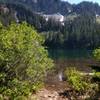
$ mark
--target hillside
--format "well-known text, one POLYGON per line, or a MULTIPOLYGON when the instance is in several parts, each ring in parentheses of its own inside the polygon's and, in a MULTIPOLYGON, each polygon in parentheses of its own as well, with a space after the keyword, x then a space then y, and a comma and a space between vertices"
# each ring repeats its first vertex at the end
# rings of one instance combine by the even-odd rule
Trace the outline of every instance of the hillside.
POLYGON ((26 6, 32 10, 32 11, 39 12, 47 14, 51 14, 58 13, 58 12, 63 15, 66 15, 73 12, 79 13, 88 12, 100 14, 100 7, 97 3, 87 2, 80 2, 82 3, 75 5, 74 3, 74 5, 67 2, 66 2, 59 0, 50 0, 48 3, 48 0, 13 0, 15 1, 11 0, 7 1, 9 0, 0 0, 0 2, 5 3, 10 3, 21 4, 26 6))
POLYGON ((100 33, 100 7, 97 3, 87 2, 82 2, 76 5, 75 4, 71 4, 67 2, 65 2, 58 0, 50 0, 48 3, 48 0, 14 0, 16 1, 10 0, 0 0, 0 21, 4 23, 6 25, 10 23, 12 21, 14 21, 18 23, 23 21, 27 21, 28 23, 32 25, 40 32, 44 35, 46 39, 45 44, 46 45, 50 47, 55 47, 60 48, 58 47, 69 48, 94 48, 99 46, 100 44, 100 39, 99 41, 100 33))

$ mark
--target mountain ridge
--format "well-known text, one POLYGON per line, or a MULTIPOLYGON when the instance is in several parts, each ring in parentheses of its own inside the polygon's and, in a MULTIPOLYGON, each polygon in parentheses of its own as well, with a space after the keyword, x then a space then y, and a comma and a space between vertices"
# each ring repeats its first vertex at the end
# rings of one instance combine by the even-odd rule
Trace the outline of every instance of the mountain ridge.
POLYGON ((78 4, 70 4, 70 3, 66 1, 66 2, 59 0, 49 0, 51 1, 45 0, 13 0, 15 1, 11 0, 7 1, 8 0, 0 0, 1 3, 9 3, 22 4, 27 7, 29 7, 32 11, 36 12, 40 12, 46 14, 50 14, 59 13, 63 15, 66 15, 72 12, 80 13, 84 11, 84 10, 90 12, 94 13, 93 12, 100 14, 100 7, 98 3, 88 2, 89 1, 84 1, 78 4))

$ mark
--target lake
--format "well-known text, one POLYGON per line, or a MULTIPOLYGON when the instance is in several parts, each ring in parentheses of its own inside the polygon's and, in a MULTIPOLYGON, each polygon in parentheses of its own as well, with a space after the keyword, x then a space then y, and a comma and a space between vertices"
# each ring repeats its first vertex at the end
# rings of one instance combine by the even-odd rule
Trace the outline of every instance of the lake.
POLYGON ((54 60, 55 66, 55 71, 50 73, 48 76, 47 81, 49 81, 49 83, 52 82, 58 82, 59 76, 59 75, 63 75, 63 74, 66 69, 66 68, 70 67, 74 67, 78 70, 85 72, 92 72, 92 68, 89 66, 94 65, 97 63, 93 58, 92 56, 93 56, 92 54, 93 50, 79 49, 69 49, 71 50, 67 49, 50 49, 48 50, 49 52, 49 56, 54 60))
POLYGON ((80 71, 89 73, 93 71, 91 67, 92 66, 96 65, 100 65, 99 61, 98 63, 94 58, 93 60, 93 50, 79 49, 69 49, 71 50, 67 49, 49 49, 48 52, 49 50, 49 55, 54 61, 55 67, 55 71, 50 73, 47 78, 47 80, 50 84, 50 82, 54 82, 57 83, 59 79, 59 77, 58 79, 59 75, 64 75, 64 70, 65 72, 66 68, 70 67, 74 67, 78 70, 80 71))
POLYGON ((87 59, 92 58, 92 54, 93 50, 79 49, 48 49, 49 53, 49 55, 52 59, 56 60, 61 59, 83 59, 81 58, 87 59))

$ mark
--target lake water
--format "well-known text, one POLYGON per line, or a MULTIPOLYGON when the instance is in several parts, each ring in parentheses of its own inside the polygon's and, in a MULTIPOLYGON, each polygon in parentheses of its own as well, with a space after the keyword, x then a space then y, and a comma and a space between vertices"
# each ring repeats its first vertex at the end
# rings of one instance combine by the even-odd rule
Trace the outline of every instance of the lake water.
POLYGON ((49 49, 49 56, 54 60, 56 67, 56 68, 58 71, 62 69, 65 70, 67 66, 68 67, 75 67, 80 70, 82 71, 86 71, 87 72, 91 71, 91 70, 90 66, 93 65, 94 65, 98 62, 96 62, 94 58, 93 60, 93 50, 79 49, 69 49, 71 50, 67 49, 49 49))
POLYGON ((54 60, 55 66, 55 72, 50 74, 49 76, 51 76, 47 79, 50 81, 52 80, 54 83, 54 81, 59 82, 57 81, 56 81, 59 76, 63 75, 63 74, 66 69, 66 68, 70 67, 74 67, 78 70, 85 72, 92 72, 92 68, 89 66, 94 65, 97 63, 97 64, 99 63, 94 60, 96 59, 93 59, 93 53, 92 55, 93 50, 79 49, 69 49, 71 50, 67 49, 50 49, 48 50, 49 52, 49 56, 54 60))
POLYGON ((93 50, 79 49, 50 49, 48 50, 49 52, 50 57, 54 59, 54 60, 63 59, 83 59, 81 58, 86 59, 92 58, 92 54, 93 50))

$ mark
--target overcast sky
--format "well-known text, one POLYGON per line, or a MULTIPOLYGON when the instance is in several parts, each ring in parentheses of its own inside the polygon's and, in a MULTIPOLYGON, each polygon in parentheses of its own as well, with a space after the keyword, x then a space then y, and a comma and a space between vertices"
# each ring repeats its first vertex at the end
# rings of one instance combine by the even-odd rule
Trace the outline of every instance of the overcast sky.
POLYGON ((61 0, 63 1, 67 1, 71 3, 75 3, 75 4, 79 3, 83 1, 90 1, 99 3, 100 6, 100 0, 61 0))

